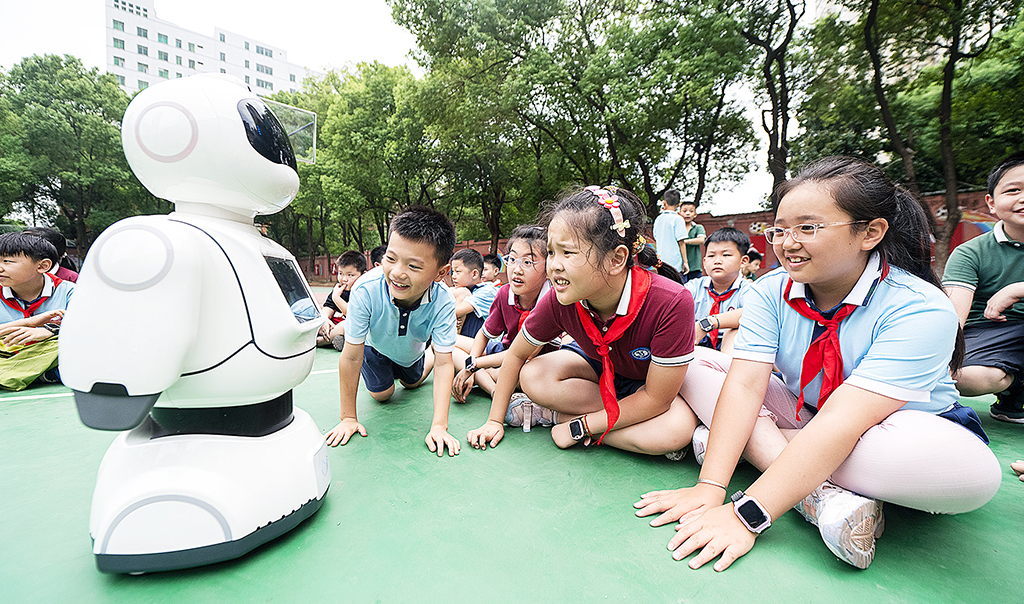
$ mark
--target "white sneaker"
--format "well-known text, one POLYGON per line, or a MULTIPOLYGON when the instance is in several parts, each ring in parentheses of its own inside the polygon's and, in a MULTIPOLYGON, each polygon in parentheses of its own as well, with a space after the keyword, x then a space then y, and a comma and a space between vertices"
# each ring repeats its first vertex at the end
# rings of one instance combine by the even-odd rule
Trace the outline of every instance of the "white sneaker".
POLYGON ((504 422, 511 427, 523 427, 523 432, 529 432, 532 426, 552 427, 555 423, 555 412, 533 402, 525 393, 520 392, 512 394, 504 422))
POLYGON ((704 424, 698 424, 694 431, 692 438, 692 446, 695 459, 699 465, 702 465, 705 457, 710 431, 704 424))
POLYGON ((875 540, 880 537, 884 529, 884 518, 881 502, 857 495, 830 482, 826 481, 793 508, 807 521, 817 526, 824 542, 831 552, 840 559, 857 568, 864 569, 870 565, 875 553, 875 540))

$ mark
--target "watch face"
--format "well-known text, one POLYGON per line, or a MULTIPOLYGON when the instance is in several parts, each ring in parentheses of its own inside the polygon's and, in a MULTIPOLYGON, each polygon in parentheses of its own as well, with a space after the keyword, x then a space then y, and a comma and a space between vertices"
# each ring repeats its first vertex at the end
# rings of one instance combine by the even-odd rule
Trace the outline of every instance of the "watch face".
POLYGON ((756 528, 765 523, 767 518, 755 502, 748 499, 736 509, 751 528, 756 528))
POLYGON ((712 330, 713 326, 711 321, 709 318, 705 318, 700 321, 700 325, 701 329, 707 332, 712 330))
POLYGON ((575 419, 569 422, 570 436, 575 440, 581 440, 585 433, 582 420, 578 419, 575 419))

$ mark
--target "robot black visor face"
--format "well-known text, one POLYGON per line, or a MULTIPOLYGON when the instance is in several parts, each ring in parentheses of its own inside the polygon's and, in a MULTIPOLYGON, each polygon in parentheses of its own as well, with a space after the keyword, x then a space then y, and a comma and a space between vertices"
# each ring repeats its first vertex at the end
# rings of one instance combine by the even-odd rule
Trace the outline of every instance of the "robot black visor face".
POLYGON ((263 102, 257 99, 244 99, 238 102, 238 110, 244 124, 249 143, 262 156, 275 163, 286 165, 297 171, 296 159, 286 132, 276 117, 263 102))

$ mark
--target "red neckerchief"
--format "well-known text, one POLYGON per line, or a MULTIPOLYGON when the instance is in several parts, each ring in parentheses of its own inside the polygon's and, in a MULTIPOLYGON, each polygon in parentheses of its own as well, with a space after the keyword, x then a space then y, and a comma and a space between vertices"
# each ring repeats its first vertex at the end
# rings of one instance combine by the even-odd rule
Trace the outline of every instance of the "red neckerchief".
MULTIPOLYGON (((845 303, 836 312, 831 319, 827 319, 818 311, 812 308, 803 296, 794 300, 789 297, 793 282, 790 278, 785 286, 784 297, 787 303, 801 315, 826 328, 824 332, 811 343, 803 358, 796 417, 799 421, 799 413, 804 404, 804 388, 822 371, 822 382, 816 409, 820 410, 833 391, 843 383, 843 361, 838 333, 841 321, 854 312, 859 306, 855 304, 845 303)), ((889 268, 888 264, 883 262, 881 279, 886 278, 889 268)))
MULTIPOLYGON (((729 299, 738 291, 738 288, 730 290, 722 294, 715 293, 712 282, 707 289, 709 295, 714 301, 709 315, 717 315, 720 310, 720 303, 729 299)), ((719 329, 717 327, 707 334, 711 340, 712 347, 717 349, 717 345, 719 329)))
MULTIPOLYGON (((23 313, 24 318, 28 318, 51 296, 41 296, 39 299, 32 303, 26 308, 22 308, 18 302, 12 299, 3 298, 4 303, 11 308, 23 313)), ((46 277, 49 277, 53 282, 54 292, 58 286, 63 280, 49 273, 44 273, 46 277)))
POLYGON ((630 298, 626 315, 615 317, 611 328, 603 335, 581 302, 577 302, 575 306, 582 325, 587 335, 596 347, 602 362, 602 374, 599 381, 599 387, 608 422, 607 428, 596 443, 600 445, 604 437, 613 427, 619 416, 619 408, 614 386, 614 368, 609 353, 609 344, 620 338, 636 319, 650 289, 652 278, 650 272, 635 266, 631 270, 631 287, 630 298))

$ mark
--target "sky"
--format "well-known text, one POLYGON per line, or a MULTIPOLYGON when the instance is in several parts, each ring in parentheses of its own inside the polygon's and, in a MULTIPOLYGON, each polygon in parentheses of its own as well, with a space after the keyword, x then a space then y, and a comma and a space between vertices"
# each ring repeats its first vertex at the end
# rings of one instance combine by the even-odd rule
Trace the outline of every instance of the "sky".
MULTIPOLYGON (((290 62, 321 71, 353 65, 360 62, 377 61, 390 66, 409 65, 416 74, 423 74, 410 54, 417 44, 411 34, 393 22, 390 7, 382 0, 250 0, 244 3, 234 0, 155 0, 155 17, 211 37, 215 26, 264 41, 285 50, 290 62)), ((104 68, 105 14, 103 0, 0 0, 0 68, 8 69, 26 56, 37 54, 71 54, 80 58, 86 66, 104 68)), ((720 192, 702 203, 700 212, 709 211, 716 215, 758 211, 760 201, 772 184, 764 165, 767 159, 763 141, 754 158, 758 168, 731 192, 720 192)), ((758 111, 751 107, 750 115, 757 120, 758 111)), ((756 130, 763 139, 759 125, 756 130)))

